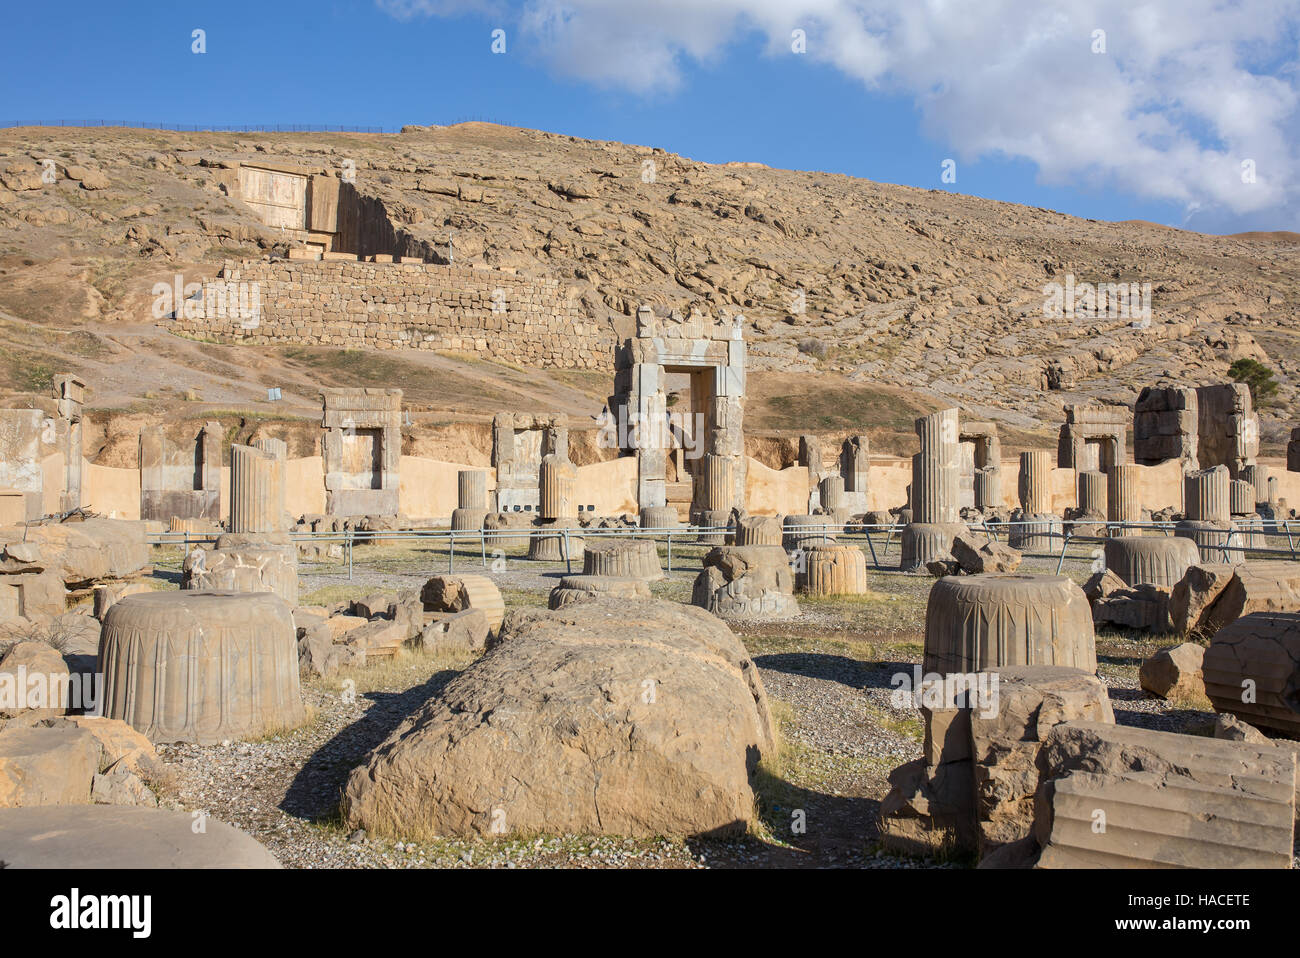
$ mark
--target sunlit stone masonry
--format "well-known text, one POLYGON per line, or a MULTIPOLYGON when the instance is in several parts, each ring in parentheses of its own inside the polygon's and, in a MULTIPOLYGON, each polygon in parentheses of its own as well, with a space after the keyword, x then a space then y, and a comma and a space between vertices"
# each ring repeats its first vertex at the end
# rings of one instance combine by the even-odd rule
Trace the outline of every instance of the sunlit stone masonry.
POLYGON ((906 571, 914 571, 937 559, 950 558, 953 538, 968 529, 959 519, 958 489, 959 467, 958 460, 959 410, 952 408, 917 419, 915 425, 922 450, 912 458, 912 480, 910 496, 912 519, 902 532, 902 568, 906 571))

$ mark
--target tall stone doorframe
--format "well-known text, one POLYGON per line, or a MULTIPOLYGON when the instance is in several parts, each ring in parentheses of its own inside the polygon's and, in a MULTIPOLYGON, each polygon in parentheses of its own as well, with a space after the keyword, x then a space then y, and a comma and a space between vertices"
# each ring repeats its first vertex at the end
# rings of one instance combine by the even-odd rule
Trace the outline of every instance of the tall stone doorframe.
POLYGON ((322 390, 324 433, 322 447, 326 494, 326 513, 336 516, 399 515, 399 467, 401 452, 401 389, 338 388, 322 390))
POLYGON ((141 487, 140 514, 142 519, 167 521, 172 518, 218 520, 221 516, 222 449, 224 432, 220 422, 206 422, 194 439, 183 442, 169 441, 162 426, 145 427, 140 434, 139 454, 141 487))
POLYGON ((488 508, 493 512, 538 512, 540 508, 540 468, 542 459, 547 455, 568 456, 568 436, 567 419, 563 416, 542 416, 503 412, 494 416, 492 462, 496 472, 495 506, 489 501, 488 508))
POLYGON ((82 418, 85 400, 85 384, 76 376, 65 374, 54 377, 54 391, 58 416, 66 426, 67 441, 64 447, 65 473, 64 490, 60 505, 62 511, 66 512, 81 508, 82 502, 83 439, 82 418))
POLYGON ((636 335, 615 348, 615 384, 608 409, 619 425, 619 448, 638 457, 637 499, 640 510, 667 506, 667 464, 672 444, 665 383, 667 375, 681 372, 690 376, 691 410, 702 413, 704 432, 700 459, 696 463, 691 513, 693 521, 719 524, 734 507, 744 508, 747 466, 744 455, 743 424, 746 355, 741 316, 719 320, 657 316, 648 305, 637 309, 636 335))
POLYGON ((995 423, 989 422, 960 422, 958 440, 961 445, 962 474, 959 483, 959 501, 963 506, 968 504, 981 511, 1001 509, 1001 461, 1000 440, 995 423), (970 495, 968 501, 966 492, 968 471, 970 478, 970 495))
POLYGON ((1109 473, 1114 466, 1128 463, 1126 433, 1131 419, 1128 407, 1100 405, 1072 405, 1065 407, 1066 421, 1060 429, 1057 458, 1058 467, 1109 473))
POLYGON ((1134 462, 1144 465, 1154 465, 1170 459, 1182 460, 1184 471, 1196 471, 1226 465, 1233 479, 1238 478, 1245 466, 1255 464, 1259 448, 1259 426, 1248 387, 1240 382, 1189 388, 1144 388, 1135 403, 1134 422, 1134 462))

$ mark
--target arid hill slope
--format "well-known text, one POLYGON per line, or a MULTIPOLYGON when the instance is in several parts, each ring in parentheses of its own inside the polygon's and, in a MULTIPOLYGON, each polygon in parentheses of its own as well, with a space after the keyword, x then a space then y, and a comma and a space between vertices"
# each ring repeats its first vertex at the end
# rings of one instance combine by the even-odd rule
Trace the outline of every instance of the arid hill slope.
MULTIPOLYGON (((210 134, 118 129, 23 128, 0 131, 0 391, 37 390, 55 366, 88 369, 99 406, 133 408, 193 393, 224 408, 257 408, 269 383, 286 385, 283 411, 309 415, 317 382, 344 383, 355 363, 290 350, 189 343, 158 327, 150 315, 152 284, 182 271, 187 281, 212 275, 225 257, 283 255, 286 240, 220 187, 219 172, 232 161, 272 157, 336 173, 355 164, 357 191, 378 201, 395 230, 430 259, 443 260, 452 234, 456 261, 524 268, 576 286, 587 314, 609 324, 641 303, 747 316, 758 393, 751 428, 788 428, 790 408, 829 422, 847 389, 872 397, 878 387, 896 387, 922 407, 951 402, 1017 430, 1049 436, 1068 401, 1130 402, 1144 384, 1222 382, 1233 359, 1253 356, 1275 369, 1282 384, 1279 401, 1264 413, 1264 441, 1272 448, 1296 419, 1300 364, 1300 244, 1287 232, 1216 238, 1141 222, 1105 223, 946 192, 885 185, 840 175, 776 170, 749 163, 710 165, 654 149, 482 124, 466 124, 392 134, 210 134), (1150 283, 1151 319, 1045 315, 1046 285, 1073 283, 1150 283), (778 371, 790 397, 764 386, 763 370, 778 371), (54 183, 40 181, 45 159, 54 161, 54 183), (816 398, 823 384, 832 398, 819 410, 816 398)), ((555 371, 528 374, 450 356, 414 360, 439 380, 424 387, 425 408, 482 417, 495 405, 529 400, 539 408, 597 409, 606 384, 555 371)))

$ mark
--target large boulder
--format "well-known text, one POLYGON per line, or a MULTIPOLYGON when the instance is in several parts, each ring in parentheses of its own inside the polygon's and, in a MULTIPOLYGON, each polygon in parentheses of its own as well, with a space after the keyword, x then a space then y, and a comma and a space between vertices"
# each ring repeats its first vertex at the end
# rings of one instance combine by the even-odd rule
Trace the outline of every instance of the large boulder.
POLYGON ((1190 568, 1172 589, 1170 600, 1170 613, 1174 630, 1181 635, 1203 631, 1201 620, 1205 612, 1219 597, 1233 576, 1237 567, 1235 564, 1218 563, 1197 565, 1190 568))
POLYGON ((742 831, 755 812, 751 781, 759 758, 772 752, 774 736, 761 679, 746 650, 726 625, 701 610, 664 601, 596 598, 556 611, 513 612, 492 650, 450 682, 440 694, 403 722, 348 779, 344 802, 347 822, 373 834, 412 837, 564 833, 638 836, 731 833, 742 831))
POLYGON ((1142 688, 1161 698, 1170 699, 1199 698, 1205 696, 1205 686, 1202 674, 1202 667, 1205 651, 1204 647, 1193 643, 1183 643, 1173 647, 1159 650, 1143 662, 1139 671, 1139 681, 1142 688))

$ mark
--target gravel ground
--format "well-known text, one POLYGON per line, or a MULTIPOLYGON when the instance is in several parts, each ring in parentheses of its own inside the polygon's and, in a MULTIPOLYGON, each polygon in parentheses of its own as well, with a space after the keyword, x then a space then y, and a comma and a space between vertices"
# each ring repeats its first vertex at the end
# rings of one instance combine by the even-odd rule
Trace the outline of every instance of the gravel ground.
MULTIPOLYGON (((288 867, 318 868, 618 867, 622 868, 793 867, 912 868, 961 867, 966 864, 902 858, 880 852, 874 821, 891 769, 920 755, 923 730, 915 710, 892 704, 890 677, 920 663, 928 577, 875 571, 866 597, 801 601, 802 615, 789 622, 736 628, 761 671, 785 744, 775 771, 761 770, 759 784, 761 822, 748 836, 730 840, 634 840, 560 835, 527 841, 449 841, 406 843, 348 833, 337 816, 338 799, 348 772, 404 718, 442 688, 469 660, 436 659, 413 653, 335 678, 305 682, 304 695, 312 719, 302 728, 263 740, 220 745, 159 747, 173 777, 161 786, 164 804, 207 813, 256 836, 288 867)), ((344 567, 303 565, 300 583, 304 604, 331 605, 351 596, 413 588, 447 568, 446 552, 385 546, 358 548, 351 581, 344 567)), ((1162 730, 1206 734, 1213 714, 1149 697, 1138 688, 1137 667, 1160 643, 1104 631, 1098 637, 1100 674, 1110 689, 1117 722, 1162 730)), ((565 566, 526 562, 516 552, 484 567, 477 555, 457 557, 456 571, 487 573, 501 588, 509 607, 542 606, 565 566)), ((703 548, 676 546, 675 571, 652 587, 656 596, 686 601, 703 548)), ((1055 571, 1054 561, 1027 560, 1027 571, 1055 571)), ((166 562, 158 563, 160 577, 173 575, 166 562)), ((1067 572, 1086 578, 1085 566, 1067 572)))

